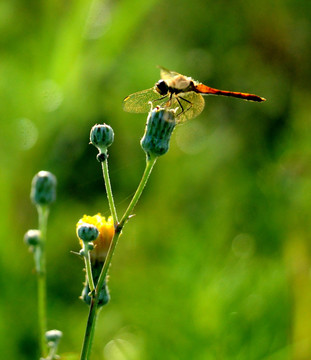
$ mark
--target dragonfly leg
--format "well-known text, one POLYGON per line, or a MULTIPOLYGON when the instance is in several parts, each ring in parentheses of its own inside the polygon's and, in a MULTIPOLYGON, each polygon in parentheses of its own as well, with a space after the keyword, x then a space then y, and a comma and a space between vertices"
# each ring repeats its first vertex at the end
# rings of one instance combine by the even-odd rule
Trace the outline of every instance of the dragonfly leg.
POLYGON ((181 111, 178 115, 177 113, 177 116, 181 115, 184 111, 184 109, 178 97, 176 97, 176 99, 181 109, 181 111))
POLYGON ((178 96, 180 97, 176 96, 177 101, 181 109, 181 111, 177 116, 181 115, 181 114, 186 112, 191 109, 191 108, 193 105, 190 101, 180 96, 178 96), (185 110, 181 103, 179 99, 180 99, 190 104, 190 106, 186 109, 185 110))
MULTIPOLYGON (((152 104, 158 101, 160 101, 168 97, 168 94, 165 95, 159 98, 152 101, 152 104)), ((170 98, 168 102, 171 100, 171 95, 170 98)), ((167 107, 167 104, 166 105, 167 107)))
POLYGON ((166 103, 165 105, 166 107, 170 107, 171 105, 171 101, 173 94, 174 93, 170 93, 169 99, 166 103))

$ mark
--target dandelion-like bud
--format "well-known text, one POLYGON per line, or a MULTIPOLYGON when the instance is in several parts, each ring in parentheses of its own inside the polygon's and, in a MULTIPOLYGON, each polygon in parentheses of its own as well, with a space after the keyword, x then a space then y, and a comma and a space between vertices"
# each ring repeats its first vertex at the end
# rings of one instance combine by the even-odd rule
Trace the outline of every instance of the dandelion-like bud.
MULTIPOLYGON (((114 223, 112 217, 110 217, 107 219, 99 214, 92 216, 84 215, 77 224, 77 233, 80 239, 80 243, 82 247, 84 247, 81 238, 78 233, 79 228, 86 225, 96 227, 99 233, 98 237, 93 241, 93 248, 87 248, 90 252, 91 268, 93 281, 95 286, 97 285, 101 272, 103 266, 109 249, 113 238, 115 233, 114 223)), ((110 298, 108 287, 106 281, 105 281, 102 287, 99 292, 98 306, 103 306, 109 302, 110 298)), ((86 279, 81 296, 81 298, 86 304, 91 305, 92 298, 90 295, 90 289, 88 281, 88 276, 86 276, 86 279)), ((84 256, 84 251, 82 251, 81 255, 84 256)))
MULTIPOLYGON (((49 348, 49 351, 50 355, 46 358, 44 359, 59 359, 61 358, 57 355, 56 354, 57 350, 60 340, 62 337, 62 332, 58 330, 50 330, 45 333, 46 341, 47 339, 47 344, 49 348)), ((39 358, 41 359, 43 360, 43 358, 39 358)))
POLYGON ((95 226, 91 224, 86 223, 79 225, 77 228, 77 236, 84 242, 90 242, 96 240, 99 235, 99 231, 96 226, 95 226))
POLYGON ((109 125, 103 124, 97 124, 92 127, 90 134, 90 143, 94 145, 99 151, 99 153, 97 156, 97 160, 101 162, 105 160, 107 157, 107 148, 113 143, 114 139, 114 134, 113 130, 109 125))
POLYGON ((55 176, 51 173, 47 171, 41 171, 35 175, 32 181, 31 192, 30 196, 33 203, 41 206, 48 205, 55 201, 56 195, 56 187, 57 181, 55 176))
POLYGON ((169 147, 170 138, 173 131, 176 125, 175 114, 173 110, 166 110, 157 107, 150 112, 148 116, 144 135, 141 141, 141 145, 143 149, 146 153, 148 157, 157 157, 163 155, 168 151, 169 147))
MULTIPOLYGON (((78 237, 83 240, 78 233, 78 229, 82 226, 91 226, 96 228, 99 233, 98 238, 88 241, 93 241, 94 248, 90 251, 91 263, 98 262, 104 262, 114 234, 115 233, 113 220, 111 216, 107 219, 99 214, 92 216, 84 215, 78 222, 76 226, 77 230, 78 237)), ((80 240, 81 246, 83 245, 80 240)))
POLYGON ((37 246, 40 242, 41 236, 41 232, 38 230, 29 230, 25 233, 24 238, 24 242, 29 246, 33 246, 33 247, 37 246))
POLYGON ((58 343, 61 338, 63 334, 62 333, 60 330, 50 330, 46 332, 45 335, 47 342, 58 343))

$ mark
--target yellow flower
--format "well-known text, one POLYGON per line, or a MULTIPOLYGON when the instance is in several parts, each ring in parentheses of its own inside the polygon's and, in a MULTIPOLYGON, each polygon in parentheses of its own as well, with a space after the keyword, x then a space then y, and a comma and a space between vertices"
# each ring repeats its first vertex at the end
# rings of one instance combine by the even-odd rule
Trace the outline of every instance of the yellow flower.
MULTIPOLYGON (((92 216, 85 215, 80 219, 76 225, 77 230, 79 226, 85 224, 90 224, 96 226, 99 232, 98 238, 93 242, 94 248, 90 253, 91 261, 96 262, 94 261, 104 262, 106 256, 115 232, 112 216, 107 219, 99 214, 96 215, 92 216)), ((80 240, 81 247, 83 243, 81 239, 80 240)))

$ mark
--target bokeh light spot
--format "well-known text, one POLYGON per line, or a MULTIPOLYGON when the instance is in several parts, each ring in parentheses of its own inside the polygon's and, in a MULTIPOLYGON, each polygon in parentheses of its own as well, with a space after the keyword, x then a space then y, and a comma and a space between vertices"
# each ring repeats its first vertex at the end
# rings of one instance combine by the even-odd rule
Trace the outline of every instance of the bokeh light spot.
POLYGON ((84 37, 88 39, 97 39, 103 36, 105 32, 111 21, 111 12, 110 5, 103 1, 94 1, 91 6, 87 21, 85 30, 84 37))
POLYGON ((200 123, 196 121, 192 121, 178 127, 176 133, 176 142, 178 147, 184 152, 188 154, 197 154, 206 149, 208 145, 208 135, 206 130, 204 126, 200 123))
POLYGON ((16 120, 16 125, 17 133, 19 148, 23 150, 27 150, 33 147, 37 141, 38 137, 38 130, 34 123, 30 120, 26 118, 21 118, 16 120))
POLYGON ((40 97, 43 108, 46 112, 51 112, 56 110, 61 104, 63 100, 63 93, 59 85, 54 81, 50 79, 47 79, 41 83, 40 90, 40 97))
POLYGON ((134 359, 138 359, 138 352, 135 347, 132 343, 126 340, 118 338, 118 339, 111 340, 111 341, 107 343, 104 349, 104 355, 106 359, 113 360, 121 360, 134 359))

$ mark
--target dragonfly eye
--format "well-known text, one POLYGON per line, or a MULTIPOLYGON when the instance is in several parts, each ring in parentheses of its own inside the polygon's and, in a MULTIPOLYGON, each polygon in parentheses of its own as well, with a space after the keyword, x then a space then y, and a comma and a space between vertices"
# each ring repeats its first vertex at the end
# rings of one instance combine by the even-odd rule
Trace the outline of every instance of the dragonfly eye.
POLYGON ((169 92, 168 91, 169 88, 167 84, 164 80, 160 80, 160 81, 156 83, 156 89, 159 93, 161 95, 165 95, 169 92))

